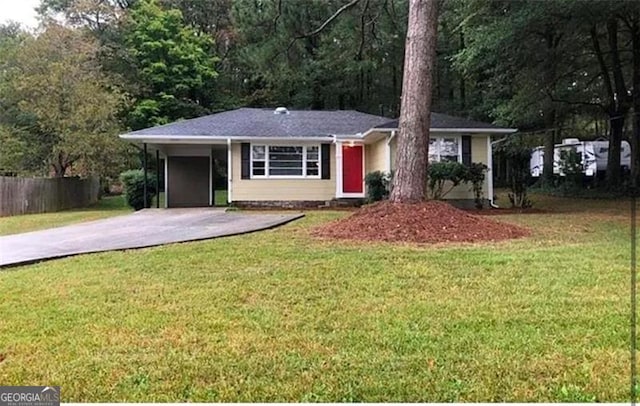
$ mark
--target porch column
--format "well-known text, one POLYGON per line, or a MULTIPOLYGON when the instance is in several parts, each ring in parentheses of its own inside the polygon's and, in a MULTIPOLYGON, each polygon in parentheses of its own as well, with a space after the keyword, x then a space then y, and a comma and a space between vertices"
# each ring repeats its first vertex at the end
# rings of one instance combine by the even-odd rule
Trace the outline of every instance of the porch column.
POLYGON ((209 152, 209 206, 214 206, 215 200, 214 176, 214 168, 213 149, 214 148, 210 147, 209 152))
POLYGON ((156 208, 160 208, 160 156, 159 149, 156 149, 156 208))
POLYGON ((144 208, 148 208, 149 207, 147 195, 148 186, 147 171, 147 145, 145 142, 143 145, 143 179, 144 177, 143 186, 143 198, 144 208))
POLYGON ((233 186, 232 181, 233 181, 232 176, 233 172, 232 151, 232 145, 231 140, 229 137, 227 140, 227 184, 228 182, 227 189, 227 204, 231 204, 233 200, 232 197, 233 193, 232 186, 233 186))
POLYGON ((336 197, 338 198, 342 197, 343 193, 343 173, 342 154, 342 150, 343 142, 336 142, 336 183, 336 197))

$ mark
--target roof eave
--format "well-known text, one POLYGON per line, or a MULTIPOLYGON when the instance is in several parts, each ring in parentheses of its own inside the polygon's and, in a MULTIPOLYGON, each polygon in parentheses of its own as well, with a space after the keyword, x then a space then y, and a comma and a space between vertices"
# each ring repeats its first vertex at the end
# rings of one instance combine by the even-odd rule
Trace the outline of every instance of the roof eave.
POLYGON ((257 140, 262 141, 322 141, 333 142, 334 136, 319 136, 297 137, 280 137, 258 136, 239 136, 191 135, 145 135, 123 134, 118 137, 124 140, 134 142, 141 142, 163 144, 181 143, 202 144, 209 144, 214 141, 220 142, 229 140, 236 141, 253 141, 257 140))
MULTIPOLYGON (((463 133, 467 134, 471 133, 482 134, 492 133, 499 134, 509 134, 514 133, 518 131, 517 129, 507 128, 430 128, 430 132, 436 133, 440 132, 449 133, 463 133)), ((374 132, 385 132, 398 131, 398 128, 374 128, 363 134, 366 136, 374 132)))

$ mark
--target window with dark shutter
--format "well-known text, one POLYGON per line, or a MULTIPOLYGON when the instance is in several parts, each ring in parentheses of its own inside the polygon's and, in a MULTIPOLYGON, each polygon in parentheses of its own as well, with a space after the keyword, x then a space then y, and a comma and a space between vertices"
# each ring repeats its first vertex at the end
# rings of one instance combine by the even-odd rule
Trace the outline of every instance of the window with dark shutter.
POLYGON ((250 166, 251 162, 250 143, 241 143, 241 179, 250 179, 250 166))
POLYGON ((321 144, 321 159, 322 163, 321 170, 321 179, 330 179, 331 175, 330 162, 331 162, 330 149, 331 144, 321 144))
POLYGON ((471 136, 467 135, 463 135, 461 138, 462 144, 462 163, 467 166, 470 166, 472 162, 471 149, 471 136))

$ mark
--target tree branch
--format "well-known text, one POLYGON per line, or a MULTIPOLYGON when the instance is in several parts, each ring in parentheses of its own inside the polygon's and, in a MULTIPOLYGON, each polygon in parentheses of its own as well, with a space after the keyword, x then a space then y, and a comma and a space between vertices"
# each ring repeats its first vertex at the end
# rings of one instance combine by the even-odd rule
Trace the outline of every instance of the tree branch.
POLYGON ((559 99, 555 97, 554 97, 552 93, 547 91, 546 93, 552 102, 557 102, 570 105, 576 105, 594 107, 598 107, 605 111, 606 113, 607 109, 603 104, 599 103, 592 102, 578 101, 574 101, 563 99, 559 99))
POLYGON ((296 36, 293 38, 287 47, 286 52, 288 53, 290 49, 295 43, 297 40, 314 36, 318 34, 324 30, 327 26, 341 14, 351 8, 355 6, 360 0, 353 0, 339 8, 333 15, 326 20, 317 28, 313 31, 296 36))
POLYGON ((282 0, 278 0, 278 4, 277 7, 278 13, 275 18, 273 24, 273 28, 274 34, 277 30, 277 24, 282 14, 282 0))
POLYGON ((612 106, 615 105, 615 98, 609 74, 600 46, 595 25, 593 25, 590 30, 590 34, 595 53, 601 70, 606 91, 612 106))
POLYGON ((360 61, 362 60, 363 53, 366 36, 365 35, 365 21, 366 13, 368 9, 369 5, 369 0, 365 0, 365 5, 362 12, 361 19, 361 36, 358 53, 357 60, 360 61))
POLYGON ((322 24, 316 29, 309 33, 305 34, 297 38, 300 39, 313 36, 319 34, 323 30, 334 20, 341 14, 345 11, 351 8, 357 4, 360 0, 352 0, 351 2, 345 5, 340 8, 330 17, 322 24))

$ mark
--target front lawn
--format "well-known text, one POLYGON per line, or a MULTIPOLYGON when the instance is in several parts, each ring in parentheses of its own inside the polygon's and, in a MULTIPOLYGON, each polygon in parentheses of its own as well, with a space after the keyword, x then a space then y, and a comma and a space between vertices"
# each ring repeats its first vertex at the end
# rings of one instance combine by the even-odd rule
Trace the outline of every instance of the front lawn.
POLYGON ((491 217, 533 228, 533 238, 490 244, 430 246, 320 242, 307 236, 310 227, 348 214, 344 212, 308 212, 307 217, 280 228, 249 235, 133 251, 79 256, 0 272, 0 381, 5 385, 61 385, 64 402, 295 401, 593 401, 622 402, 628 399, 629 242, 626 202, 579 201, 535 196, 539 208, 549 208, 555 212, 491 217))

